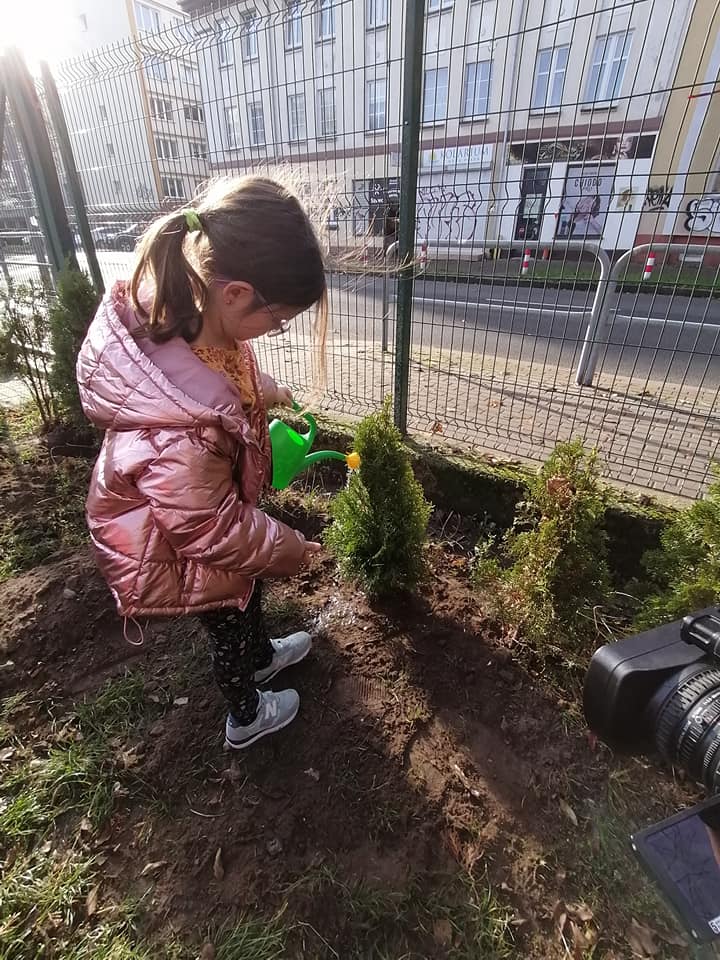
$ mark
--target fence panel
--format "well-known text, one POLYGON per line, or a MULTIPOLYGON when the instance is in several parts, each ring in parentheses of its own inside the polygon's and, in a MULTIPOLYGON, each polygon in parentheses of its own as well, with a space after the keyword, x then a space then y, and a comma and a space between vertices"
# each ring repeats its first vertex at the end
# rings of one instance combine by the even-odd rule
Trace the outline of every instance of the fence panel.
POLYGON ((417 229, 429 246, 427 273, 416 283, 409 407, 409 428, 464 441, 479 449, 532 459, 543 457, 558 440, 578 436, 600 448, 608 475, 625 483, 695 497, 702 490, 720 435, 717 406, 720 367, 718 286, 720 198, 712 196, 718 174, 718 104, 711 97, 720 54, 720 17, 704 5, 670 0, 564 0, 450 3, 430 1, 427 11, 417 229), (608 289, 604 322, 592 346, 597 361, 593 385, 578 386, 578 371, 600 273, 593 255, 566 248, 566 240, 601 246, 613 261, 637 244, 648 244, 608 289), (658 253, 652 273, 645 270, 648 250, 669 240, 681 244, 669 254, 658 253))
MULTIPOLYGON (((390 21, 382 0, 371 10, 348 0, 331 4, 295 4, 282 13, 249 13, 233 6, 153 31, 141 30, 126 42, 65 63, 55 73, 106 285, 130 274, 136 237, 158 213, 187 204, 208 179, 220 175, 265 172, 286 177, 310 207, 326 247, 329 267, 331 331, 328 364, 330 402, 338 411, 362 412, 376 405, 392 386, 392 353, 382 351, 383 277, 375 272, 348 272, 343 263, 348 251, 360 248, 368 267, 382 260, 385 220, 378 212, 399 197, 398 160, 402 21, 390 21)), ((294 326, 292 339, 263 340, 258 349, 267 371, 307 392, 312 381, 311 318, 303 315, 294 326)), ((262 293, 272 301, 272 289, 262 293)))
MULTIPOLYGON (((217 11, 197 0, 193 19, 137 6, 129 39, 61 65, 55 74, 106 284, 131 272, 132 250, 143 227, 159 212, 189 203, 196 188, 217 174, 288 170, 322 225, 328 253, 332 324, 328 404, 340 411, 362 413, 394 387, 393 352, 382 343, 394 344, 393 279, 367 268, 398 240, 400 195, 416 199, 415 255, 424 270, 414 280, 409 371, 401 361, 395 386, 406 384, 409 430, 463 442, 476 448, 537 461, 560 439, 576 435, 600 447, 608 475, 624 483, 690 496, 700 494, 717 447, 720 226, 720 97, 713 97, 720 59, 720 10, 691 0, 508 0, 428 0, 411 8, 424 19, 420 116, 417 182, 400 182, 405 24, 403 0, 320 0, 252 10, 235 3, 217 11), (637 254, 605 287, 595 249, 612 264, 636 246, 637 254)), ((303 317, 289 340, 260 345, 267 370, 303 389, 312 381, 309 317, 303 317)), ((405 391, 396 390, 396 413, 404 420, 405 391)))

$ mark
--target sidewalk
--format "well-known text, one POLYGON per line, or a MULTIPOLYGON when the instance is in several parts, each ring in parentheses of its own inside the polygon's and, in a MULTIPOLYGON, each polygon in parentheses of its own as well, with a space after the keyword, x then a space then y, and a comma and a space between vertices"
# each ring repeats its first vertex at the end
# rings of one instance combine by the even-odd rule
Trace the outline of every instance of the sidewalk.
MULTIPOLYGON (((599 375, 593 388, 576 387, 572 370, 556 369, 553 381, 547 382, 547 366, 478 354, 471 356, 454 350, 414 351, 411 360, 409 392, 409 432, 458 443, 464 449, 535 462, 544 459, 559 440, 580 437, 586 444, 599 446, 605 475, 618 484, 685 498, 697 498, 707 485, 709 462, 720 455, 720 391, 642 381, 643 393, 626 378, 599 375)), ((379 344, 368 339, 328 344, 328 392, 323 401, 324 410, 358 417, 377 407, 393 388, 394 360, 392 353, 383 354, 379 344)), ((266 340, 257 344, 261 365, 274 377, 306 392, 312 380, 312 351, 310 339, 299 334, 291 340, 266 340)), ((0 381, 0 406, 17 406, 29 401, 29 393, 18 380, 0 381)))
MULTIPOLYGON (((559 440, 578 438, 600 449, 605 476, 619 484, 684 498, 697 498, 707 486, 709 461, 718 456, 720 437, 719 391, 643 381, 641 394, 626 377, 598 375, 594 388, 581 388, 574 384, 574 372, 557 368, 553 382, 547 382, 547 366, 475 354, 474 358, 456 352, 436 349, 431 352, 416 351, 412 354, 409 391, 409 432, 456 442, 467 449, 536 462, 547 456, 559 440)), ((356 341, 328 346, 328 393, 322 405, 328 410, 357 416, 376 406, 393 387, 394 358, 373 341, 356 341)), ((298 387, 311 382, 308 340, 295 340, 293 353, 281 344, 263 344, 259 356, 269 373, 298 387)))

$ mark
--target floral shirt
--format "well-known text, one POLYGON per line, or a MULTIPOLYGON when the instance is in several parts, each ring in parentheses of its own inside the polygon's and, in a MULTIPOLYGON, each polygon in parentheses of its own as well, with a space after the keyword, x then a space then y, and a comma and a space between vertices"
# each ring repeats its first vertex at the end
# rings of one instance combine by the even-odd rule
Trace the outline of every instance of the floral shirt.
POLYGON ((237 388, 250 425, 264 452, 269 466, 271 460, 271 452, 267 420, 267 413, 260 384, 257 366, 251 348, 245 344, 241 344, 236 348, 190 346, 194 354, 210 368, 224 375, 237 388))

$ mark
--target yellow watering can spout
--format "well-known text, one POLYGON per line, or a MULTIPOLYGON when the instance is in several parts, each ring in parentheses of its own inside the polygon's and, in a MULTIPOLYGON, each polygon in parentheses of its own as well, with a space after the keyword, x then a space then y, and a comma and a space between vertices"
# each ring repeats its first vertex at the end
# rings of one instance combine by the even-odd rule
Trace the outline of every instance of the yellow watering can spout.
MULTIPOLYGON (((311 465, 322 460, 333 459, 344 461, 350 469, 358 469, 360 465, 360 456, 355 452, 346 455, 337 451, 323 451, 309 452, 317 432, 317 424, 312 414, 302 413, 310 428, 306 434, 300 434, 279 419, 272 420, 269 430, 272 452, 272 487, 277 490, 286 488, 298 474, 311 465)), ((295 412, 300 412, 301 408, 298 404, 294 403, 295 412)))

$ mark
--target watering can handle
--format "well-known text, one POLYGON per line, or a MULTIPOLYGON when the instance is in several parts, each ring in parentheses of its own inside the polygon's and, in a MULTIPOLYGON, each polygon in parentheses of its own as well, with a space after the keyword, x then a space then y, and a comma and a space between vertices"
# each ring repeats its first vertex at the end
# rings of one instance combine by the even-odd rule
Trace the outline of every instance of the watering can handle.
POLYGON ((306 412, 302 413, 302 406, 297 401, 293 401, 293 410, 301 415, 307 422, 310 428, 309 432, 306 436, 309 446, 314 442, 317 431, 317 424, 315 418, 310 414, 306 412))

